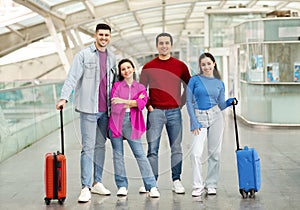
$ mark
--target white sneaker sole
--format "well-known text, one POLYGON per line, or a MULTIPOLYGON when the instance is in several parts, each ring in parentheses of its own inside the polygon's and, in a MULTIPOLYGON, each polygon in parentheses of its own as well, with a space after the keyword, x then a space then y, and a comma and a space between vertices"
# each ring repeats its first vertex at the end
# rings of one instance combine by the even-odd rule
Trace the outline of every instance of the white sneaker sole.
POLYGON ((177 194, 185 194, 185 191, 177 191, 174 189, 171 190, 177 194))
POLYGON ((157 195, 151 195, 153 196, 149 195, 150 198, 159 198, 161 196, 157 195))
POLYGON ((86 203, 90 201, 92 199, 90 198, 87 200, 82 200, 78 199, 78 203, 86 203))
POLYGON ((101 193, 95 190, 91 189, 91 193, 101 195, 111 195, 111 192, 105 193, 101 193))
POLYGON ((139 192, 141 194, 147 193, 150 192, 145 189, 146 188, 141 189, 140 187, 139 192))

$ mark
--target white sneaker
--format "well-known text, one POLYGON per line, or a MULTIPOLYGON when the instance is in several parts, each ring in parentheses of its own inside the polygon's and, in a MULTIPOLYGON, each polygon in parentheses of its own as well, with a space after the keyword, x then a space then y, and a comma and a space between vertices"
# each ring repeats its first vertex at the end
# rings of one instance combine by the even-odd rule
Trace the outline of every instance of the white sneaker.
POLYGON ((206 194, 211 195, 216 195, 216 189, 214 188, 208 188, 208 193, 206 194))
POLYGON ((198 197, 202 195, 205 191, 205 189, 203 188, 195 188, 197 189, 193 189, 192 194, 193 197, 198 197))
POLYGON ((175 193, 180 194, 184 194, 185 192, 185 190, 180 180, 175 180, 173 183, 173 187, 172 189, 175 193))
POLYGON ((96 194, 103 195, 109 195, 112 193, 107 189, 106 189, 102 183, 97 182, 91 189, 91 192, 96 194))
POLYGON ((117 193, 117 196, 127 196, 128 192, 129 191, 125 188, 127 187, 120 187, 117 193))
POLYGON ((91 193, 88 187, 84 187, 81 191, 80 196, 78 198, 78 202, 83 203, 84 203, 88 202, 91 198, 91 193))
POLYGON ((147 193, 148 191, 144 188, 146 187, 142 186, 139 188, 139 193, 147 193))
POLYGON ((160 196, 160 194, 157 188, 158 187, 153 187, 150 189, 149 196, 152 198, 159 198, 160 196))

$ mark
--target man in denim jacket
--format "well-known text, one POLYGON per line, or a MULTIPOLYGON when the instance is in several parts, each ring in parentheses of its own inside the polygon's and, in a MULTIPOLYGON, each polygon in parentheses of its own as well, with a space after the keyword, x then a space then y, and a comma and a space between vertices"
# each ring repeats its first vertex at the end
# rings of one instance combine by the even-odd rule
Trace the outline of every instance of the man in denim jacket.
POLYGON ((88 202, 91 198, 91 192, 103 195, 110 195, 110 191, 103 186, 102 181, 102 176, 105 157, 105 148, 108 119, 110 112, 110 94, 113 83, 116 81, 117 76, 115 55, 106 47, 111 39, 111 28, 106 24, 97 24, 95 34, 95 42, 75 55, 72 65, 62 88, 60 100, 55 107, 58 109, 64 108, 73 90, 74 90, 74 102, 75 110, 80 113, 80 123, 82 139, 81 164, 81 179, 82 189, 77 202, 88 202), (92 173, 94 171, 94 181, 92 184, 92 173))

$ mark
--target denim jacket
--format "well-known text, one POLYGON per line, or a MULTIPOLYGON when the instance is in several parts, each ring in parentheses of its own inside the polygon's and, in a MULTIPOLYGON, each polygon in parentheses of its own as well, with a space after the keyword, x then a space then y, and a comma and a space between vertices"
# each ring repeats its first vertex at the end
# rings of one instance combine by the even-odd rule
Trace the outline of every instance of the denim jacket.
MULTIPOLYGON (((75 110, 80 112, 89 113, 98 113, 98 101, 100 78, 100 73, 99 58, 98 51, 95 46, 95 43, 93 43, 75 55, 72 65, 70 69, 67 77, 62 88, 61 95, 61 99, 64 99, 68 101, 71 94, 74 89, 74 102, 75 110)), ((116 63, 116 59, 114 54, 107 48, 107 100, 108 112, 110 115, 110 94, 113 84, 117 79, 116 63)))

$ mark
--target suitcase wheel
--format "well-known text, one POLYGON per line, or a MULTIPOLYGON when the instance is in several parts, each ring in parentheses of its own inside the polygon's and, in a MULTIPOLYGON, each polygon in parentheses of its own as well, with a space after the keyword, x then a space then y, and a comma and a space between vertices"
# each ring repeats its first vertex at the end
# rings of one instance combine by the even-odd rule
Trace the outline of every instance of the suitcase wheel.
POLYGON ((255 198, 255 190, 254 189, 250 189, 249 194, 250 192, 249 197, 250 198, 255 198))
POLYGON ((50 205, 51 199, 47 198, 43 199, 45 200, 46 205, 50 205))
POLYGON ((62 205, 64 203, 65 199, 66 198, 62 198, 58 200, 59 204, 62 205))
POLYGON ((243 199, 247 198, 248 194, 244 189, 240 189, 240 194, 242 195, 243 199))

